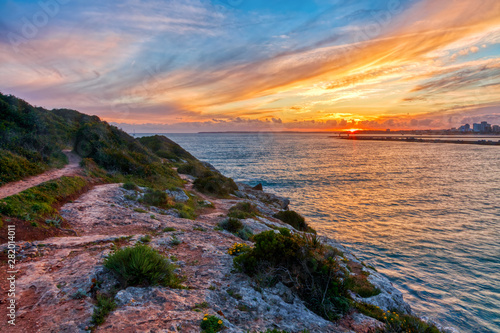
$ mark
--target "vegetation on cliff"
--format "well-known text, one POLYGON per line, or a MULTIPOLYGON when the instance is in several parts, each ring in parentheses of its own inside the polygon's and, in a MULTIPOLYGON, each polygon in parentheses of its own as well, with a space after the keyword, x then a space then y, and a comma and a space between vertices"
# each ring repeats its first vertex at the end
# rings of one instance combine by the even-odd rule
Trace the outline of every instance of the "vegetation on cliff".
POLYGON ((125 182, 149 188, 141 199, 145 204, 166 208, 174 208, 179 210, 181 217, 195 218, 197 206, 195 199, 182 203, 174 203, 164 191, 181 187, 183 182, 174 168, 185 169, 198 178, 195 187, 202 192, 221 197, 227 196, 238 188, 232 180, 209 168, 175 143, 163 136, 155 136, 136 139, 119 129, 101 120, 96 116, 89 116, 73 110, 63 109, 46 110, 40 107, 35 107, 24 101, 13 96, 0 94, 0 185, 42 173, 51 168, 64 166, 68 161, 63 149, 72 150, 82 158, 83 177, 68 177, 48 182, 8 198, 0 200, 0 213, 8 217, 32 221, 41 220, 57 215, 57 206, 92 183, 105 182, 125 182))
POLYGON ((337 319, 349 310, 349 299, 344 279, 348 273, 340 267, 335 257, 339 254, 337 250, 324 245, 313 235, 305 235, 293 234, 287 229, 280 229, 279 233, 272 231, 264 232, 254 236, 255 246, 249 251, 237 256, 234 260, 236 266, 242 271, 252 276, 260 275, 266 277, 267 282, 274 283, 281 282, 290 287, 301 297, 310 309, 319 315, 331 320, 337 319))
POLYGON ((224 176, 217 171, 212 169, 194 157, 174 142, 163 136, 155 135, 156 136, 144 137, 137 140, 159 156, 170 160, 177 168, 178 173, 191 175, 197 178, 194 183, 194 187, 201 192, 210 194, 222 197, 226 197, 238 189, 233 180, 224 176))
POLYGON ((297 212, 289 210, 285 210, 287 211, 281 211, 274 215, 273 217, 277 218, 285 223, 289 224, 290 225, 297 230, 301 231, 308 232, 316 233, 316 231, 307 224, 304 217, 297 213, 297 212))

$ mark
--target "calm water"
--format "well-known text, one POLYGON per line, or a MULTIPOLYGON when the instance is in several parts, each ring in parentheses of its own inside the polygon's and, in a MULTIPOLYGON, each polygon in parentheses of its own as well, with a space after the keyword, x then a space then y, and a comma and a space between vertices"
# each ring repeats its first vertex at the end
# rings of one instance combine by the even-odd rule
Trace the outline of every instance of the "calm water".
POLYGON ((352 249, 359 257, 385 274, 401 290, 416 312, 457 328, 462 332, 500 332, 500 147, 423 143, 350 141, 331 138, 326 134, 168 134, 168 136, 200 159, 210 162, 222 172, 236 180, 252 184, 263 183, 265 190, 289 197, 292 201, 292 208, 302 213, 319 232, 339 240, 352 249))

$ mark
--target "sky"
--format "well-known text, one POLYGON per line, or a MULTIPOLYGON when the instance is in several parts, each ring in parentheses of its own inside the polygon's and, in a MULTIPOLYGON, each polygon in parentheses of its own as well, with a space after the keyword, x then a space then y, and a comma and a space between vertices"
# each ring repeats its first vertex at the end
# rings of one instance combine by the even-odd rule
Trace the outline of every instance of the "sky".
POLYGON ((0 92, 15 95, 35 105, 50 108, 69 108, 95 115, 128 131, 145 132, 255 131, 319 131, 355 128, 370 129, 441 129, 482 121, 500 125, 500 1, 496 0, 266 0, 15 0, 2 0, 0 4, 0 92))

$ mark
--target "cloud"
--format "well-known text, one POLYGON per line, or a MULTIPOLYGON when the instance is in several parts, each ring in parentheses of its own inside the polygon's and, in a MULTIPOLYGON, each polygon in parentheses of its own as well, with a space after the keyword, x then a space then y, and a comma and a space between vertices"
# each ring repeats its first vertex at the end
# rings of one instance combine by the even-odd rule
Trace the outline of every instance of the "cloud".
MULTIPOLYGON (((178 1, 140 0, 101 2, 93 1, 61 7, 61 15, 55 16, 35 37, 20 45, 21 52, 15 53, 6 38, 1 39, 0 58, 1 91, 18 95, 37 104, 52 107, 70 107, 98 114, 111 121, 137 123, 144 121, 166 124, 186 123, 185 127, 236 124, 263 126, 268 124, 324 128, 340 124, 331 122, 329 114, 353 114, 345 121, 367 121, 366 126, 385 126, 389 120, 402 126, 407 122, 398 122, 396 114, 425 114, 467 105, 479 105, 497 101, 499 69, 494 56, 477 61, 479 55, 490 50, 483 46, 498 42, 500 4, 497 0, 415 1, 389 1, 384 3, 335 1, 310 4, 295 3, 292 10, 282 14, 271 3, 262 8, 254 2, 235 7, 199 0, 178 1), (466 97, 475 90, 473 101, 466 97), (256 122, 238 121, 238 117, 256 122)), ((40 9, 35 5, 14 15, 15 19, 2 20, 2 32, 20 31, 18 18, 40 9)))

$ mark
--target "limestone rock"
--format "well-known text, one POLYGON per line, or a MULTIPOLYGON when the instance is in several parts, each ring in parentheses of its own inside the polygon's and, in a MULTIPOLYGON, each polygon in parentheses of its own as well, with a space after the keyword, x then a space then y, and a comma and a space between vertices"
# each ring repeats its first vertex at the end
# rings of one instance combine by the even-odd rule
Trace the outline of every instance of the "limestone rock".
POLYGON ((175 190, 166 190, 167 195, 173 198, 176 202, 180 202, 183 203, 188 201, 189 200, 189 196, 181 189, 177 189, 175 190))

